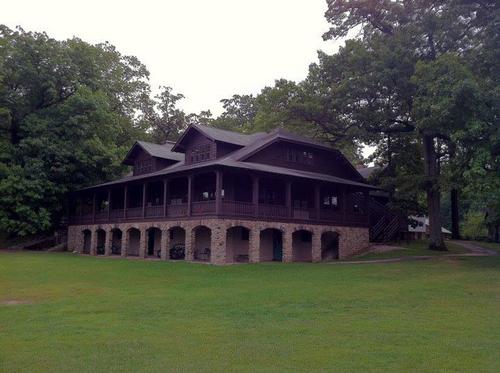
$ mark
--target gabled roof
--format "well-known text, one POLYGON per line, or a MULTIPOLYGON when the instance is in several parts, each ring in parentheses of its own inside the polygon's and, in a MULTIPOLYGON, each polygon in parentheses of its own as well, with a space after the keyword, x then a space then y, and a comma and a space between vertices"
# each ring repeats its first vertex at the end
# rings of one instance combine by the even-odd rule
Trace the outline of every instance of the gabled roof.
POLYGON ((136 141, 127 154, 123 162, 125 164, 130 164, 131 157, 137 148, 138 147, 142 148, 144 151, 153 157, 171 160, 176 161, 180 161, 184 159, 184 156, 185 155, 171 151, 175 143, 168 141, 163 144, 158 144, 142 141, 136 141))
POLYGON ((182 151, 183 147, 182 143, 184 142, 188 135, 194 131, 197 131, 201 133, 205 136, 212 140, 240 146, 246 146, 254 142, 258 139, 262 137, 267 135, 266 133, 244 134, 220 129, 213 127, 206 126, 198 124, 191 124, 186 130, 183 134, 178 140, 175 144, 172 149, 174 151, 182 151))

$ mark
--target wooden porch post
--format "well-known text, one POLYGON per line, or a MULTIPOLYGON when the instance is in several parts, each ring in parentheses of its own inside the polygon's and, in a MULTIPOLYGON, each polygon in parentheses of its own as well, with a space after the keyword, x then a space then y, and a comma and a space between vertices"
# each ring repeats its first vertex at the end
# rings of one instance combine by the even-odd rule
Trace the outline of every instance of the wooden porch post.
POLYGON ((321 186, 320 184, 316 184, 315 187, 315 196, 314 194, 315 209, 316 219, 319 220, 320 220, 321 216, 320 218, 320 192, 321 186))
POLYGON ((167 215, 167 206, 168 188, 168 179, 164 179, 163 184, 164 184, 164 188, 163 192, 164 192, 163 198, 164 208, 164 217, 168 216, 167 215))
POLYGON ((107 219, 109 223, 111 217, 111 215, 110 217, 111 211, 111 187, 108 191, 108 214, 107 219))
POLYGON ((342 214, 343 218, 342 219, 345 224, 346 219, 347 209, 347 191, 345 186, 343 187, 342 188, 342 214))
POLYGON ((286 198, 287 216, 291 218, 293 214, 292 213, 292 185, 291 181, 287 181, 286 184, 286 198))
POLYGON ((252 203, 254 207, 255 218, 256 217, 258 217, 259 213, 259 176, 255 175, 254 175, 252 179, 252 203))
POLYGON ((192 175, 189 175, 188 178, 188 191, 187 210, 187 216, 191 216, 191 212, 192 196, 192 175))
POLYGON ((363 192, 364 198, 364 206, 363 210, 365 214, 365 221, 369 226, 369 210, 368 212, 369 206, 369 192, 370 191, 366 190, 363 192))
POLYGON ((93 191, 92 214, 92 222, 95 223, 95 219, 96 205, 96 193, 97 192, 93 191))
POLYGON ((142 213, 143 219, 146 215, 146 197, 147 183, 144 183, 143 185, 142 202, 142 213))
POLYGON ((125 185, 124 188, 124 197, 123 214, 123 218, 126 219, 127 200, 128 189, 128 185, 125 185))
POLYGON ((222 201, 222 188, 223 178, 222 171, 216 169, 216 215, 220 215, 221 211, 222 201))

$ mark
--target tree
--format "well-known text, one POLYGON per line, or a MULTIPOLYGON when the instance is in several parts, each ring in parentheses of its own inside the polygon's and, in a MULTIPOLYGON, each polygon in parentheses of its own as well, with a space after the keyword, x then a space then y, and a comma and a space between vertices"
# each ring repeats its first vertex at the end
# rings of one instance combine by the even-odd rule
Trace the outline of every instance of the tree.
MULTIPOLYGON (((435 69, 443 68, 444 61, 434 62, 442 56, 454 55, 463 57, 465 63, 469 52, 488 44, 487 37, 494 29, 495 17, 498 17, 498 4, 494 1, 464 1, 460 0, 444 1, 423 0, 410 2, 404 1, 386 1, 368 2, 361 0, 348 1, 338 0, 329 0, 325 16, 333 27, 324 35, 325 39, 344 37, 352 30, 360 29, 357 55, 367 54, 371 57, 352 74, 357 84, 351 112, 353 116, 365 112, 366 118, 356 118, 359 127, 367 134, 381 134, 375 141, 379 141, 390 132, 392 136, 411 132, 420 138, 425 168, 425 185, 431 234, 430 248, 441 250, 445 248, 441 233, 440 204, 440 164, 444 151, 449 157, 449 149, 455 149, 455 134, 461 131, 468 123, 449 123, 442 128, 442 122, 428 110, 437 94, 453 87, 458 88, 458 81, 453 83, 441 80, 429 91, 429 80, 424 77, 435 69), (418 67, 418 76, 413 76, 418 67), (402 87, 409 88, 402 91, 402 87), (438 87, 439 83, 445 86, 438 87)), ((452 102, 447 109, 456 110, 449 118, 458 118, 461 107, 452 102)), ((445 97, 441 97, 441 107, 448 106, 445 97)))
POLYGON ((256 98, 252 95, 242 95, 235 94, 231 98, 223 99, 221 101, 224 110, 222 114, 213 121, 212 125, 219 128, 229 130, 240 132, 248 132, 252 130, 254 120, 257 112, 256 103, 256 98))
POLYGON ((63 214, 67 194, 76 189, 115 178, 123 173, 121 160, 134 139, 146 136, 133 116, 144 106, 149 95, 148 71, 135 57, 123 56, 110 44, 90 45, 76 38, 63 41, 54 40, 44 33, 30 33, 19 28, 15 31, 0 25, 0 203, 0 231, 21 235, 29 234, 47 230, 58 224, 63 214))

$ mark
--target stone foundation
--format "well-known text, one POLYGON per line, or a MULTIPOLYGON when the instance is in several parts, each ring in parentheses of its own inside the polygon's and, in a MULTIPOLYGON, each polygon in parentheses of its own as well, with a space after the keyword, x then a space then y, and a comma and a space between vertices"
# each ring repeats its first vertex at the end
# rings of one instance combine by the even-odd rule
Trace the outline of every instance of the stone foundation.
MULTIPOLYGON (((364 251, 369 245, 369 232, 368 228, 269 222, 265 221, 222 219, 195 219, 179 221, 134 223, 76 225, 68 227, 68 249, 82 253, 84 244, 83 231, 88 229, 91 233, 91 255, 97 255, 97 231, 102 230, 106 232, 104 255, 111 255, 112 249, 112 230, 117 229, 122 231, 121 256, 125 257, 129 248, 129 230, 136 228, 140 233, 138 253, 141 258, 147 257, 148 239, 147 229, 156 228, 161 230, 160 243, 150 243, 155 246, 159 245, 161 259, 170 260, 170 228, 181 227, 185 232, 185 260, 193 262, 198 252, 200 257, 204 257, 202 252, 205 248, 196 247, 196 228, 202 226, 209 228, 211 232, 210 243, 210 262, 214 264, 222 264, 235 262, 235 258, 226 254, 234 251, 226 249, 226 238, 227 230, 232 227, 245 227, 248 231, 248 235, 241 239, 248 239, 248 245, 241 245, 248 248, 248 262, 257 263, 265 260, 261 259, 261 232, 270 229, 276 230, 278 236, 281 231, 281 257, 283 262, 292 262, 305 258, 311 258, 311 262, 320 262, 322 258, 322 253, 325 248, 322 238, 324 233, 331 232, 338 234, 338 258, 343 259, 351 257, 364 251), (301 250, 301 254, 294 258, 294 246, 296 251, 301 250), (310 232, 305 235, 300 231, 310 232)), ((240 249, 238 257, 246 257, 242 253, 240 249)), ((279 247, 274 241, 272 244, 279 247)), ((269 240, 266 245, 270 245, 269 240)))

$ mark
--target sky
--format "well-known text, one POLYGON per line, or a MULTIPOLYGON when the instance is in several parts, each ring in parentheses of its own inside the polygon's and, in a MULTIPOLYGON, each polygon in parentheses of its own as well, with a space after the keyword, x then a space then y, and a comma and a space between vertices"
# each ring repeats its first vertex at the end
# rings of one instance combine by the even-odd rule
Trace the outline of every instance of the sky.
POLYGON ((160 85, 172 86, 175 92, 186 96, 180 106, 188 113, 209 110, 216 115, 222 112, 221 99, 230 97, 234 94, 256 94, 265 86, 273 85, 275 80, 281 78, 298 81, 306 77, 309 64, 317 60, 317 50, 333 53, 342 42, 322 41, 322 35, 329 27, 324 17, 326 0, 141 0, 137 1, 93 0, 78 1, 70 0, 18 0, 4 2, 0 16, 0 22, 11 28, 19 25, 28 31, 44 31, 56 39, 64 39, 76 36, 92 44, 107 41, 116 46, 121 53, 138 57, 151 73, 150 78, 151 86, 156 91, 160 85))

